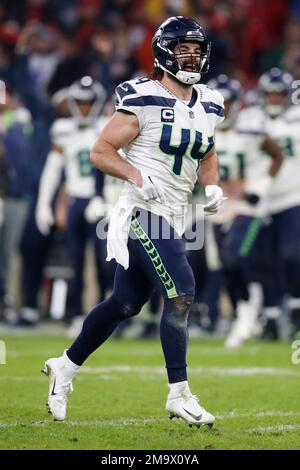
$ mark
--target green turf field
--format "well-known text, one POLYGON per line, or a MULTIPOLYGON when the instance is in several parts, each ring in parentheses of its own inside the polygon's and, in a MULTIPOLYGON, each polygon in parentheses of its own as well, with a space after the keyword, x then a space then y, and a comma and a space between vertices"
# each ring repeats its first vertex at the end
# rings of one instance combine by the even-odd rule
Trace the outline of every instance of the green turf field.
POLYGON ((70 396, 68 418, 65 423, 53 422, 51 416, 46 413, 47 379, 39 372, 46 358, 60 354, 69 341, 61 336, 17 335, 2 335, 7 347, 7 364, 0 367, 0 449, 171 449, 300 449, 300 367, 291 363, 291 345, 287 343, 276 344, 256 342, 249 343, 238 351, 226 351, 219 340, 198 339, 191 341, 189 350, 190 382, 193 393, 198 394, 205 407, 217 416, 217 421, 213 430, 190 428, 180 420, 169 421, 164 410, 167 391, 165 371, 159 341, 150 342, 129 340, 112 340, 106 344, 90 358, 74 384, 75 392, 70 396))

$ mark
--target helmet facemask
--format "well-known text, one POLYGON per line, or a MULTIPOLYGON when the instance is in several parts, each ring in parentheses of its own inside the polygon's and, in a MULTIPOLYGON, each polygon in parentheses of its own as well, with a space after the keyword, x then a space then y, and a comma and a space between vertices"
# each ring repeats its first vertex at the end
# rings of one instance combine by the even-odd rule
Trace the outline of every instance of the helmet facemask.
POLYGON ((268 115, 272 118, 276 118, 282 114, 288 106, 289 102, 288 97, 289 99, 289 95, 286 91, 281 92, 277 91, 273 91, 269 92, 265 92, 264 97, 265 109, 268 115))
POLYGON ((81 81, 74 84, 70 87, 68 102, 71 114, 77 122, 79 127, 87 127, 93 125, 95 121, 99 116, 104 106, 106 98, 106 92, 101 84, 95 82, 89 77, 84 77, 81 81), (81 114, 80 103, 85 103, 90 105, 90 111, 85 115, 81 114))
POLYGON ((177 62, 178 71, 176 74, 176 78, 181 82, 185 84, 193 84, 199 82, 201 77, 202 61, 205 55, 201 51, 201 45, 197 42, 190 41, 192 44, 199 45, 199 52, 188 52, 187 42, 178 40, 177 44, 173 44, 173 53, 177 62))
POLYGON ((290 95, 292 87, 293 78, 291 74, 275 67, 261 76, 259 80, 259 89, 264 107, 269 116, 274 119, 283 113, 288 107, 290 103, 290 95))
POLYGON ((172 76, 185 85, 192 85, 199 82, 201 78, 201 74, 207 72, 209 67, 210 43, 206 38, 200 25, 190 18, 175 17, 168 20, 161 26, 154 37, 152 45, 154 58, 154 67, 159 68, 172 76), (183 47, 189 43, 198 44, 200 49, 199 54, 195 52, 190 52, 183 47), (186 66, 190 64, 190 69, 186 66), (172 27, 174 24, 174 31, 172 27))

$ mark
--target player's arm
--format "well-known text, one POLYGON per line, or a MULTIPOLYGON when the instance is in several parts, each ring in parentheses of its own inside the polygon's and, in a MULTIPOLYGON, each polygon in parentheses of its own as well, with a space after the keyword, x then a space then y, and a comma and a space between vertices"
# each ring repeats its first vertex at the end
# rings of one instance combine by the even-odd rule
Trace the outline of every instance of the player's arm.
POLYGON ((277 174, 281 167, 284 158, 281 150, 279 146, 269 135, 265 134, 261 144, 260 149, 269 155, 272 161, 271 165, 268 172, 264 175, 257 179, 253 179, 247 182, 246 198, 250 203, 255 204, 262 199, 266 197, 272 185, 273 177, 277 174))
POLYGON ((261 145, 261 150, 268 154, 271 158, 272 159, 272 163, 269 170, 269 175, 273 177, 277 174, 282 164, 283 160, 283 155, 281 150, 279 146, 269 135, 265 135, 264 139, 261 145))
POLYGON ((53 199, 60 182, 62 171, 64 166, 63 149, 59 144, 53 144, 48 156, 40 179, 38 197, 36 212, 36 221, 39 231, 44 235, 49 235, 51 226, 54 224, 54 218, 51 204, 52 204, 53 199))
POLYGON ((142 187, 143 182, 140 170, 122 159, 118 152, 119 149, 127 145, 138 136, 140 131, 138 119, 135 114, 121 111, 117 111, 105 127, 93 147, 91 154, 91 162, 102 172, 121 179, 134 182, 138 187, 142 187))
POLYGON ((224 199, 222 189, 218 186, 219 180, 219 166, 218 159, 215 147, 213 147, 206 155, 202 161, 198 173, 198 180, 199 184, 205 187, 205 194, 209 201, 204 205, 204 210, 206 214, 212 214, 216 213, 219 209, 224 199))
POLYGON ((215 147, 213 147, 206 155, 202 161, 198 173, 198 183, 204 187, 208 185, 218 185, 219 181, 219 166, 218 159, 215 147))

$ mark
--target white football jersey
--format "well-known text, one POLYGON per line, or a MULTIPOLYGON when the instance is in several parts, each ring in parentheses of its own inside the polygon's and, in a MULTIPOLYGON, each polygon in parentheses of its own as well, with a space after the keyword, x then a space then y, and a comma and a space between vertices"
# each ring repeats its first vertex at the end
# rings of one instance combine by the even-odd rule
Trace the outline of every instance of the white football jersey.
POLYGON ((164 189, 166 196, 166 204, 162 205, 159 201, 144 202, 134 186, 127 182, 124 186, 123 194, 127 193, 134 197, 141 206, 160 215, 174 214, 178 215, 184 211, 197 179, 197 172, 202 159, 214 145, 214 131, 217 124, 223 120, 224 111, 223 106, 223 98, 219 92, 210 89, 205 85, 194 85, 191 101, 186 103, 177 98, 158 81, 151 80, 144 78, 140 78, 123 83, 116 88, 116 109, 134 113, 138 118, 140 133, 134 140, 123 149, 126 160, 143 172, 157 180, 164 189))
POLYGON ((237 132, 246 138, 244 145, 248 156, 246 159, 245 178, 246 178, 245 185, 247 191, 247 185, 252 185, 252 181, 257 180, 269 170, 271 158, 260 150, 259 140, 264 135, 268 135, 278 143, 282 150, 285 159, 277 175, 274 177, 268 199, 268 208, 271 213, 279 212, 300 204, 300 134, 299 130, 300 120, 300 106, 295 105, 288 108, 283 114, 272 120, 261 107, 251 107, 244 110, 240 113, 236 128, 237 132))
POLYGON ((269 204, 270 213, 276 213, 300 204, 300 105, 293 105, 282 114, 273 120, 265 114, 265 124, 266 132, 278 143, 281 148, 285 158, 281 168, 278 173, 274 178, 274 182, 270 191, 269 204))
POLYGON ((249 156, 246 144, 245 137, 239 133, 234 127, 227 130, 216 130, 215 141, 216 150, 218 155, 219 163, 220 178, 221 182, 228 182, 236 180, 244 180, 246 176, 246 167, 248 163, 249 156))
POLYGON ((255 172, 256 178, 262 177, 268 170, 269 164, 269 160, 263 159, 260 150, 265 134, 253 126, 251 117, 252 111, 251 108, 240 111, 239 115, 234 127, 226 129, 217 129, 215 135, 215 145, 219 160, 220 176, 220 184, 223 188, 224 194, 228 199, 222 206, 220 210, 213 220, 218 223, 228 222, 239 214, 250 215, 255 215, 255 209, 244 200, 243 196, 248 184, 255 172))
POLYGON ((261 147, 266 136, 267 132, 264 125, 265 119, 263 115, 257 107, 250 107, 240 111, 235 127, 235 129, 240 140, 240 144, 244 149, 245 158, 244 163, 245 190, 247 191, 247 186, 252 186, 252 180, 257 181, 265 176, 269 171, 271 161, 271 157, 261 151, 261 147))
POLYGON ((63 150, 63 155, 65 167, 65 181, 67 194, 72 197, 85 198, 92 198, 95 194, 95 175, 93 171, 93 166, 90 161, 90 152, 101 131, 108 121, 108 117, 100 117, 95 123, 95 125, 84 128, 79 127, 74 119, 70 118, 62 118, 55 121, 52 127, 51 132, 52 142, 59 145, 63 150))

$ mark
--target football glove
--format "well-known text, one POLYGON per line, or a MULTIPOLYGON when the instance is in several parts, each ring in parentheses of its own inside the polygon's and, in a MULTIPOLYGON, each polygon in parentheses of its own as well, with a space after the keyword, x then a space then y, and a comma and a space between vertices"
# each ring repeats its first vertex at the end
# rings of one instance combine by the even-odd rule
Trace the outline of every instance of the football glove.
POLYGON ((106 215, 106 206, 104 201, 102 197, 100 196, 94 196, 89 202, 85 210, 84 215, 87 222, 92 224, 97 222, 98 220, 106 215))
POLYGON ((41 233, 41 234, 45 236, 49 235, 51 228, 54 224, 54 217, 53 212, 51 206, 45 205, 39 205, 38 203, 36 210, 35 219, 36 217, 36 224, 38 229, 41 233))
POLYGON ((211 215, 217 213, 223 202, 223 201, 228 198, 224 198, 222 188, 216 185, 207 185, 205 188, 205 194, 208 199, 208 201, 204 206, 204 211, 206 215, 211 215))
POLYGON ((160 184, 154 179, 150 176, 143 173, 141 173, 142 178, 143 182, 143 186, 141 188, 137 187, 136 183, 132 180, 128 180, 135 185, 137 190, 141 195, 146 202, 154 199, 155 200, 159 199, 162 204, 166 203, 165 202, 165 194, 164 190, 160 184))

